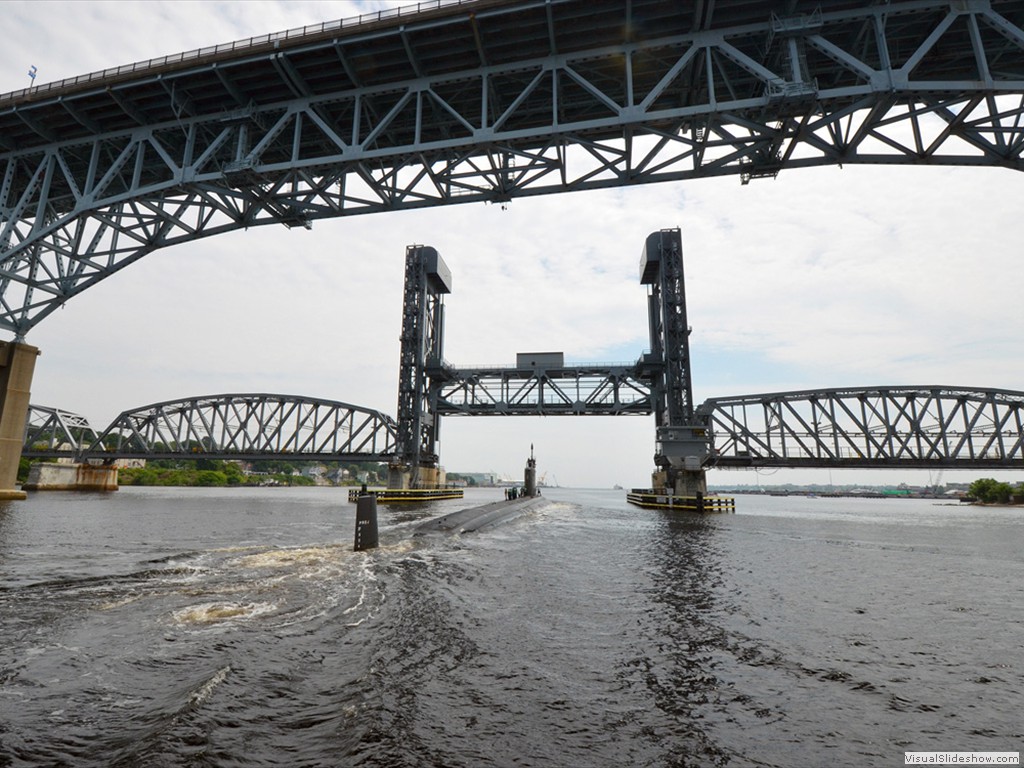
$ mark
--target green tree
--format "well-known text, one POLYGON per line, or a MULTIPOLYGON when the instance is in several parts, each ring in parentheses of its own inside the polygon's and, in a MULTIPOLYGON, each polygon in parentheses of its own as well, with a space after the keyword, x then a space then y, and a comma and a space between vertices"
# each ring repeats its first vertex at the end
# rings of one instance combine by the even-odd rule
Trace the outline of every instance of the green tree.
POLYGON ((232 485, 240 485, 245 483, 246 479, 240 467, 235 462, 224 462, 221 471, 226 477, 227 484, 232 485))
POLYGON ((969 495, 984 503, 1009 503, 1014 493, 1014 489, 1009 483, 997 481, 992 478, 982 478, 971 483, 968 490, 969 495))
POLYGON ((198 470, 195 477, 196 485, 207 487, 217 487, 227 485, 228 481, 226 475, 222 472, 211 470, 198 470))

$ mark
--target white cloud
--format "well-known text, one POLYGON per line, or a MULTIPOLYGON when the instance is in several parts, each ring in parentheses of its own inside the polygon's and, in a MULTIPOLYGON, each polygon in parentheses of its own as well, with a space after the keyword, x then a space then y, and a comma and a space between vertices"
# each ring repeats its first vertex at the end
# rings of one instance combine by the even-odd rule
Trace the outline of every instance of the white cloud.
MULTIPOLYGON (((32 400, 75 410, 103 426, 122 409, 166 399, 228 391, 269 391, 333 398, 395 412, 404 251, 413 242, 435 246, 453 269, 454 293, 447 298, 446 356, 457 365, 512 363, 517 351, 564 351, 571 361, 621 361, 647 348, 646 299, 636 269, 644 237, 657 228, 683 228, 696 396, 909 382, 1023 389, 1020 339, 1024 337, 1024 275, 1017 264, 1021 175, 993 169, 860 167, 792 171, 742 187, 737 177, 515 200, 507 207, 473 205, 318 222, 311 232, 266 226, 161 250, 86 292, 39 325, 27 339, 42 348, 32 400)), ((301 2, 176 2, 5 3, 8 44, 0 55, 0 92, 26 86, 28 65, 39 66, 39 83, 155 56, 357 14, 370 4, 301 2)), ((551 419, 448 419, 442 427, 442 459, 451 470, 520 473, 532 441, 545 469, 565 485, 645 485, 653 462, 652 419, 551 419)))

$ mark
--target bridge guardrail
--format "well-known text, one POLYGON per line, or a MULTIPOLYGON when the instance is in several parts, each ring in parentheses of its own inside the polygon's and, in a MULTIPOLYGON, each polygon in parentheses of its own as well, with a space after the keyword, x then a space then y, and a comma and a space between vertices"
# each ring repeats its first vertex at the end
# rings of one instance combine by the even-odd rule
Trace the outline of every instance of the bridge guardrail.
POLYGON ((426 0, 414 4, 363 14, 334 21, 294 28, 287 30, 230 42, 123 65, 5 93, 0 95, 0 104, 25 98, 37 96, 92 82, 111 79, 123 75, 134 74, 175 64, 200 60, 223 53, 257 49, 283 41, 352 28, 447 7, 475 3, 479 0, 426 0))

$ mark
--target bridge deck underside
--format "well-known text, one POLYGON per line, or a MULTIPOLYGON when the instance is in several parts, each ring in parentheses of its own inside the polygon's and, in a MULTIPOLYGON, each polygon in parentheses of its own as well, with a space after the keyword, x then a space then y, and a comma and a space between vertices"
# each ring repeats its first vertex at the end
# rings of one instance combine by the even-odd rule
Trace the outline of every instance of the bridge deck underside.
MULTIPOLYGON (((979 82, 1000 90, 1024 77, 1019 33, 1024 11, 1014 0, 958 5, 945 0, 881 3, 836 0, 825 7, 815 0, 679 3, 666 0, 476 0, 425 13, 305 35, 271 44, 255 40, 186 58, 145 63, 121 73, 0 95, 0 132, 4 149, 20 152, 57 143, 87 146, 98 135, 136 131, 141 126, 180 126, 187 120, 208 115, 223 125, 281 111, 297 99, 311 99, 328 125, 347 125, 345 109, 361 113, 380 148, 406 145, 417 127, 431 132, 420 143, 460 137, 473 144, 472 128, 511 120, 518 130, 547 129, 609 115, 626 106, 663 99, 663 107, 688 105, 696 115, 715 105, 765 97, 765 85, 801 85, 792 75, 809 75, 824 93, 861 86, 873 71, 900 75, 951 90, 979 82), (375 121, 392 110, 411 82, 430 89, 429 121, 417 121, 413 109, 404 109, 385 124, 375 121), (795 73, 787 41, 799 37, 804 71, 795 73), (561 77, 561 114, 551 115, 550 91, 561 77), (540 71, 550 78, 536 85, 547 98, 523 89, 540 71), (479 84, 485 80, 489 99, 482 105, 479 84), (550 57, 565 57, 561 73, 550 57), (667 83, 665 63, 675 68, 667 83)), ((352 133, 331 134, 311 129, 297 140, 332 150, 352 133)), ((780 99, 769 108, 774 117, 801 116, 800 105, 780 99)), ((621 134, 615 124, 592 126, 595 140, 621 134)), ((524 147, 537 140, 523 135, 524 147)), ((666 116, 665 128, 678 125, 666 116)))
POLYGON ((478 0, 418 14, 311 32, 271 42, 255 41, 59 86, 0 96, 0 326, 21 335, 72 296, 155 249, 244 227, 271 223, 308 227, 315 219, 473 201, 504 201, 517 196, 733 174, 745 180, 774 176, 785 168, 841 163, 963 164, 1021 168, 1024 128, 1024 6, 1011 0, 973 3, 909 0, 886 3, 812 2, 677 3, 672 0, 478 0))

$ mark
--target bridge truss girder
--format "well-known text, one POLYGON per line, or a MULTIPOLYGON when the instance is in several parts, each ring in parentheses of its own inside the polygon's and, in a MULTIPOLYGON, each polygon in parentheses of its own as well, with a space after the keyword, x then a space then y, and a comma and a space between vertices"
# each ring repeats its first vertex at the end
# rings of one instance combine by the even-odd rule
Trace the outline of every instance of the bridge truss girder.
POLYGON ((271 52, 248 50, 151 73, 143 66, 136 78, 48 94, 0 97, 0 326, 20 336, 68 299, 156 249, 245 227, 271 223, 308 227, 316 219, 465 202, 499 202, 519 196, 737 174, 744 182, 793 168, 850 163, 995 166, 1021 170, 1024 135, 1024 10, 1004 0, 899 0, 879 5, 839 2, 827 13, 816 12, 817 3, 793 3, 808 13, 777 18, 773 2, 705 14, 670 0, 565 0, 488 3, 481 0, 426 17, 404 16, 389 27, 284 41, 271 52), (389 56, 380 73, 358 67, 375 45, 389 56))
POLYGON ((44 406, 30 405, 26 422, 24 447, 22 453, 23 457, 64 455, 73 456, 94 443, 99 436, 85 417, 61 409, 44 406))
POLYGON ((636 366, 570 366, 553 369, 490 368, 470 368, 458 369, 448 366, 431 377, 431 407, 436 414, 445 416, 468 415, 474 416, 643 415, 653 413, 650 381, 643 378, 636 366))
POLYGON ((328 461, 386 461, 395 451, 396 424, 392 418, 377 411, 330 400, 270 394, 226 394, 198 397, 143 406, 120 414, 98 438, 81 453, 81 458, 132 458, 155 459, 180 458, 323 460, 328 461))
POLYGON ((712 464, 718 467, 951 468, 1024 469, 1024 392, 989 389, 973 390, 940 386, 892 387, 775 393, 708 399, 698 408, 698 417, 707 423, 712 439, 712 464))

